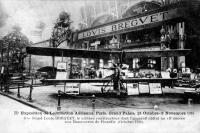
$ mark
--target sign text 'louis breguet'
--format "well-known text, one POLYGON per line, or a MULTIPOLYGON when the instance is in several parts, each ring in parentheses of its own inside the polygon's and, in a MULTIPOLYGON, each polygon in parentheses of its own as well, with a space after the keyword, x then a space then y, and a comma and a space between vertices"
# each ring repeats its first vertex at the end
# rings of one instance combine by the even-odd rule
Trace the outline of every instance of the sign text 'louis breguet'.
POLYGON ((144 25, 154 23, 163 21, 171 19, 175 17, 177 17, 177 10, 175 9, 171 10, 170 10, 153 14, 137 18, 130 18, 130 19, 119 22, 114 23, 110 25, 103 26, 98 28, 96 28, 81 32, 78 35, 78 39, 80 39, 92 37, 105 34, 123 30, 126 29, 128 29, 144 25))

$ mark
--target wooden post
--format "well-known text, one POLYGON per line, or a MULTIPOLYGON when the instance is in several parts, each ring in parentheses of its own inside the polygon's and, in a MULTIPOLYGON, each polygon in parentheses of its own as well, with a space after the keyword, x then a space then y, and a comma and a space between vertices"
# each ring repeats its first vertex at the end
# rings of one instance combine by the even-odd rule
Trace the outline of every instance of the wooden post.
POLYGON ((29 56, 29 75, 31 72, 31 53, 29 56))
POLYGON ((0 85, 0 91, 4 90, 3 89, 3 74, 0 75, 1 76, 0 83, 1 87, 0 85))
POLYGON ((1 51, 1 71, 0 76, 1 74, 1 81, 0 79, 1 83, 1 92, 3 90, 4 76, 3 77, 4 72, 3 71, 4 67, 3 62, 3 48, 1 51))
POLYGON ((57 111, 60 111, 61 109, 61 105, 59 104, 61 104, 60 100, 61 102, 61 93, 59 89, 58 91, 58 102, 57 111))
POLYGON ((73 57, 70 57, 70 76, 69 76, 71 80, 72 76, 72 65, 73 57))
MULTIPOLYGON (((55 55, 53 55, 52 58, 52 66, 55 67, 55 55)), ((52 42, 52 47, 55 48, 56 48, 55 41, 55 39, 53 39, 52 42)), ((54 68, 53 71, 54 73, 54 68)), ((53 32, 54 34, 54 31, 53 32)))
POLYGON ((20 83, 18 83, 18 90, 17 97, 20 98, 21 97, 20 94, 20 83))
POLYGON ((64 94, 66 91, 66 82, 64 82, 64 94))
POLYGON ((92 104, 92 109, 95 110, 95 105, 96 99, 95 95, 92 95, 92 102, 91 100, 92 104))
POLYGON ((6 79, 6 84, 5 91, 8 92, 9 92, 9 88, 10 78, 10 73, 9 70, 10 72, 9 68, 10 66, 9 62, 10 64, 9 59, 9 55, 10 47, 10 43, 8 43, 7 54, 7 66, 6 79))
POLYGON ((32 96, 33 84, 33 76, 32 78, 30 87, 30 91, 28 99, 29 102, 32 102, 32 96))
MULTIPOLYGON (((52 66, 55 67, 55 56, 52 56, 52 66)), ((53 70, 54 70, 54 69, 53 68, 53 70)))
POLYGON ((3 48, 1 51, 1 61, 3 67, 3 48))

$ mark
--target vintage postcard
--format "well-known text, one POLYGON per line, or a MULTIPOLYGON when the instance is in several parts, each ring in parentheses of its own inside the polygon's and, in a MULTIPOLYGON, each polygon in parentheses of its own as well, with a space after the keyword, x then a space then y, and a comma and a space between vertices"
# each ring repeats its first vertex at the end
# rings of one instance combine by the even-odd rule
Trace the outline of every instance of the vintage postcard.
POLYGON ((200 129, 200 60, 198 56, 200 55, 200 0, 0 0, 0 122, 0 132, 3 133, 199 133, 200 129))

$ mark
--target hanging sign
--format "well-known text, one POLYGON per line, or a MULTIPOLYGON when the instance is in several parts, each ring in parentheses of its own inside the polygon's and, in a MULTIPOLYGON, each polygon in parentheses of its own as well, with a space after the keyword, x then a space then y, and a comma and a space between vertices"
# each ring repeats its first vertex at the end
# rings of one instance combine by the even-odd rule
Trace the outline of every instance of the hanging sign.
POLYGON ((162 94, 162 90, 161 83, 149 83, 150 93, 151 94, 162 94))

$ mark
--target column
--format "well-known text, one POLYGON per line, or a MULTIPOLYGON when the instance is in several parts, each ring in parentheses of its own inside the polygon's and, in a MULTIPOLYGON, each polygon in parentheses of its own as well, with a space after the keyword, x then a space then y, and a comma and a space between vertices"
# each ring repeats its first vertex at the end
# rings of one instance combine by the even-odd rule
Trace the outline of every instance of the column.
POLYGON ((103 68, 104 64, 104 63, 103 59, 100 59, 99 67, 100 69, 103 68))
MULTIPOLYGON (((165 50, 166 48, 166 31, 163 25, 161 31, 160 29, 161 36, 160 41, 161 45, 160 49, 161 47, 161 50, 165 50)), ((161 57, 161 71, 165 71, 166 70, 168 66, 167 67, 166 57, 161 57)))
MULTIPOLYGON (((168 68, 174 68, 174 61, 173 61, 174 60, 174 57, 168 57, 167 61, 168 60, 168 68)), ((167 36, 169 36, 168 39, 170 39, 170 34, 172 34, 174 31, 173 31, 173 25, 168 25, 168 28, 167 31, 168 31, 168 33, 167 36)), ((170 49, 171 47, 170 45, 174 45, 174 44, 172 44, 169 42, 168 48, 170 49)), ((170 40, 169 40, 170 41, 170 40)))
MULTIPOLYGON (((180 22, 182 23, 178 23, 177 27, 178 26, 179 39, 178 44, 178 48, 180 49, 184 49, 185 45, 184 35, 185 33, 185 22, 180 22)), ((185 66, 185 56, 182 56, 178 57, 178 68, 184 68, 185 66)))
POLYGON ((86 63, 86 59, 82 58, 81 68, 81 72, 83 77, 81 78, 85 78, 85 73, 86 63))

